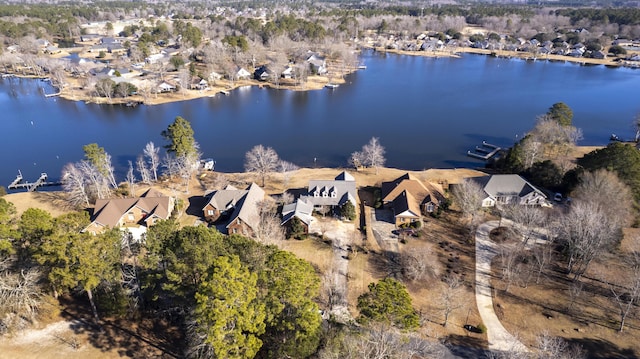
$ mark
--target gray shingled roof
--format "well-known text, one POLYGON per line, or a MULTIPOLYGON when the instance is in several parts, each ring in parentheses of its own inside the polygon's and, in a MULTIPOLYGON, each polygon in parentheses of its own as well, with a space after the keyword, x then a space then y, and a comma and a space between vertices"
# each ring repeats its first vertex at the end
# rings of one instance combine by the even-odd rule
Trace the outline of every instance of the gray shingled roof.
POLYGON ((510 197, 515 196, 522 197, 534 191, 540 193, 543 197, 547 197, 543 193, 520 176, 515 174, 502 174, 498 175, 493 175, 489 177, 482 177, 474 178, 483 188, 487 194, 495 198, 499 196, 506 196, 510 197))
POLYGON ((313 204, 308 203, 301 199, 298 199, 295 203, 284 205, 282 211, 282 215, 283 219, 281 224, 285 224, 294 217, 296 217, 309 226, 312 220, 313 204))
POLYGON ((303 200, 316 206, 322 206, 326 205, 331 206, 341 206, 347 201, 351 201, 355 207, 356 203, 357 193, 355 179, 345 171, 337 176, 335 180, 310 180, 308 188, 308 194, 300 197, 303 200), (345 178, 343 179, 338 180, 338 178, 345 178))
POLYGON ((207 205, 211 204, 215 208, 220 211, 223 211, 235 206, 240 199, 247 194, 248 190, 239 190, 232 186, 228 186, 224 188, 226 189, 216 191, 211 194, 211 197, 207 205))
POLYGON ((254 231, 259 221, 259 216, 257 203, 265 199, 265 191, 253 182, 247 189, 246 195, 239 200, 233 213, 230 218, 229 223, 232 223, 238 217, 254 231))

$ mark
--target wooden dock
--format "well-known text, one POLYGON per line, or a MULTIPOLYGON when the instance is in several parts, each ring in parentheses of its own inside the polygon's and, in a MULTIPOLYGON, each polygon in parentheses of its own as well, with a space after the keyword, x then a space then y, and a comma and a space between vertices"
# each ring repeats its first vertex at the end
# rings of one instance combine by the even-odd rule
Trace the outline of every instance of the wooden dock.
POLYGON ((61 92, 57 92, 57 93, 48 94, 44 94, 45 98, 48 98, 57 96, 61 95, 61 92))
POLYGON ((47 182, 48 176, 45 172, 41 173, 39 178, 34 182, 25 182, 22 175, 20 171, 18 171, 18 174, 14 180, 7 188, 10 189, 27 189, 28 192, 34 192, 38 187, 53 186, 59 186, 63 183, 60 182, 48 181, 47 182))
POLYGON ((486 161, 494 157, 497 153, 501 151, 501 147, 483 141, 481 146, 476 146, 473 151, 467 151, 467 155, 471 157, 486 161))

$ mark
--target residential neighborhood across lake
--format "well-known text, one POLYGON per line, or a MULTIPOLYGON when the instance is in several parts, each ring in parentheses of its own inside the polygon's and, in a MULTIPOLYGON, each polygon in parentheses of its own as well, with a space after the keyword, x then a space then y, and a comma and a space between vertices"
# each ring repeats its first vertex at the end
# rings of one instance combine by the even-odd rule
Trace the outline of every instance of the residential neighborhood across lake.
POLYGON ((0 4, 0 132, 4 134, 0 184, 0 358, 308 358, 312 359, 543 358, 632 358, 640 356, 640 181, 640 72, 640 8, 635 0, 595 0, 587 5, 564 1, 504 1, 354 2, 115 2, 53 2, 0 4))

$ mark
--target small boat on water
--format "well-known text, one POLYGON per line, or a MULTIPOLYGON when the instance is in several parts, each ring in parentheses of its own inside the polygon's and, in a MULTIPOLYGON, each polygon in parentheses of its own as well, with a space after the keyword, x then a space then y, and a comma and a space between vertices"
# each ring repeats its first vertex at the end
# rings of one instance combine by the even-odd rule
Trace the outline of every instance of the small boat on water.
POLYGON ((230 93, 228 91, 224 90, 220 90, 221 93, 228 96, 230 93))
POLYGON ((332 83, 328 83, 324 86, 327 88, 331 89, 335 89, 339 87, 339 84, 332 83))
POLYGON ((367 68, 367 66, 363 64, 362 64, 358 66, 358 69, 362 69, 363 70, 367 68))

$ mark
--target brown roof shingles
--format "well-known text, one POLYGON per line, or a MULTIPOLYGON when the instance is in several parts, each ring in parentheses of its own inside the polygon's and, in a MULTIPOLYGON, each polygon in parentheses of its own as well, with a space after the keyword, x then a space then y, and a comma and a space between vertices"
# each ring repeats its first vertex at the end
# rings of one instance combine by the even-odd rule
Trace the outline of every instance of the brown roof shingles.
POLYGON ((148 214, 148 217, 153 216, 163 219, 168 219, 171 213, 171 198, 158 191, 150 189, 138 198, 98 199, 94 207, 94 212, 92 222, 103 226, 112 228, 117 226, 121 218, 128 213, 131 208, 138 207, 142 211, 148 214))

